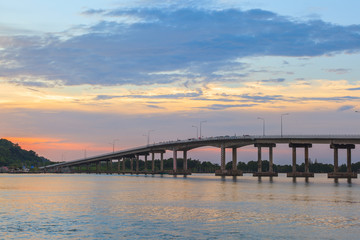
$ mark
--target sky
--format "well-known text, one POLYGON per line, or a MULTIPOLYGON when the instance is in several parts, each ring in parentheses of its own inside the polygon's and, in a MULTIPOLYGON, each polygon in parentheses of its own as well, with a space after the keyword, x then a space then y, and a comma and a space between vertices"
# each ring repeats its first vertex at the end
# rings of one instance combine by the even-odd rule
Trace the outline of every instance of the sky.
MULTIPOLYGON (((150 143, 196 137, 201 121, 203 137, 233 135, 262 135, 264 118, 266 135, 280 135, 281 115, 287 113, 283 118, 283 135, 300 134, 343 134, 350 135, 360 133, 360 96, 360 17, 358 13, 360 2, 356 0, 287 1, 283 0, 226 1, 196 0, 172 1, 140 0, 134 1, 112 0, 13 1, 1 0, 0 5, 0 120, 0 137, 9 139, 53 161, 66 161, 147 144, 148 137, 150 143)), ((190 151, 188 157, 220 163, 220 150, 215 148, 204 148, 190 151)), ((310 151, 310 157, 321 162, 332 162, 332 153, 328 146, 315 146, 310 151)), ((291 153, 287 145, 281 145, 274 151, 275 163, 290 164, 291 153)), ((239 161, 255 160, 257 156, 253 146, 238 150, 239 161)), ((354 150, 354 158, 360 158, 360 150, 354 150)))

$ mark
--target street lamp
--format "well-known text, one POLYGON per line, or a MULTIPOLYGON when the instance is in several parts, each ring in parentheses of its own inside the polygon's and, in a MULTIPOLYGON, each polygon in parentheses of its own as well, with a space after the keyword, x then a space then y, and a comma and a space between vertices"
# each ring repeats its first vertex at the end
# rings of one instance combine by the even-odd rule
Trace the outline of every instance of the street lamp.
POLYGON ((149 145, 150 141, 150 133, 154 131, 155 130, 148 130, 148 131, 147 135, 143 135, 143 136, 147 136, 147 145, 149 145))
POLYGON ((283 116, 288 115, 290 114, 288 113, 284 113, 286 114, 281 114, 281 138, 283 135, 283 116))
POLYGON ((256 118, 259 119, 263 121, 263 136, 265 136, 265 119, 260 117, 256 118))
MULTIPOLYGON (((113 152, 114 154, 115 146, 115 142, 120 140, 118 139, 114 139, 112 143, 113 148, 113 152)), ((110 144, 111 144, 111 143, 110 142, 110 144)))
POLYGON ((198 127, 193 125, 192 127, 196 128, 196 138, 198 138, 199 137, 198 132, 198 127))
POLYGON ((206 123, 207 122, 205 119, 204 121, 200 121, 200 135, 199 137, 201 140, 202 136, 202 123, 206 123))

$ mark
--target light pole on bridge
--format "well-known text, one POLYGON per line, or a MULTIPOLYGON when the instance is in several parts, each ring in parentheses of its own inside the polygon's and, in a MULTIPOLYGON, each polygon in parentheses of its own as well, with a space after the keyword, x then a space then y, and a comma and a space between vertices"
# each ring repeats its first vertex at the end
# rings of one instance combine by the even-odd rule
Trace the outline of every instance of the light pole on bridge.
POLYGON ((199 138, 199 135, 198 130, 199 130, 197 126, 192 125, 192 127, 196 128, 196 138, 199 138))
POLYGON ((259 119, 263 121, 263 136, 265 136, 265 119, 260 117, 256 118, 259 119))
POLYGON ((143 135, 143 136, 147 136, 147 145, 149 145, 150 141, 150 133, 154 131, 155 130, 148 130, 148 133, 143 135))
POLYGON ((120 140, 118 139, 114 139, 112 143, 113 148, 113 152, 114 154, 115 146, 115 142, 120 140))
POLYGON ((283 116, 288 115, 290 114, 288 113, 284 113, 286 114, 281 114, 281 138, 283 135, 283 116))
POLYGON ((204 121, 200 121, 200 135, 199 137, 201 140, 202 136, 202 123, 206 123, 207 122, 205 119, 204 121))

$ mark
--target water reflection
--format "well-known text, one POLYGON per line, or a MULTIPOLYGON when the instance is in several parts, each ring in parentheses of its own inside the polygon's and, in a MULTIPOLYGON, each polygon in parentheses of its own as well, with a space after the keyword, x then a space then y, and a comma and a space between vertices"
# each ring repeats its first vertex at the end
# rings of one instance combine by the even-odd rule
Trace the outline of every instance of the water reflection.
POLYGON ((260 176, 258 176, 258 183, 261 183, 262 181, 262 177, 260 176))
MULTIPOLYGON (((360 233, 360 188, 356 187, 349 188, 346 182, 335 184, 324 175, 316 176, 311 181, 294 183, 284 175, 279 174, 275 183, 271 177, 269 181, 246 175, 239 177, 220 178, 210 175, 191 175, 186 177, 127 175, 97 175, 93 174, 53 175, 0 175, 1 202, 0 209, 0 234, 10 239, 117 239, 121 238, 142 239, 170 239, 174 238, 185 239, 265 239, 296 239, 313 238, 313 231, 319 239, 337 238, 342 239, 356 238, 360 233)), ((352 185, 358 187, 359 180, 354 178, 352 185)))

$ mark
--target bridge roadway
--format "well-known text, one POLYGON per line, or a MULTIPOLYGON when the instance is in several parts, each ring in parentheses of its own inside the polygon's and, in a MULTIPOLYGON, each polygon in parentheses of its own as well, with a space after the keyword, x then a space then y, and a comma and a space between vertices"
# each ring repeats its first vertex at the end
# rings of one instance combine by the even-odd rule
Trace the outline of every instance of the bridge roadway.
POLYGON ((287 177, 314 177, 313 173, 309 172, 309 153, 308 149, 312 147, 312 144, 329 144, 330 148, 334 150, 334 172, 328 173, 328 178, 357 178, 357 173, 352 172, 351 167, 351 150, 354 149, 356 144, 360 144, 360 135, 301 135, 267 136, 254 136, 244 135, 242 136, 225 136, 182 140, 162 142, 101 155, 50 165, 40 168, 46 172, 62 172, 67 168, 85 165, 89 168, 90 164, 96 164, 96 171, 99 173, 100 162, 105 161, 107 164, 107 173, 112 172, 112 164, 113 160, 118 160, 118 173, 143 173, 148 174, 164 173, 163 162, 163 154, 168 150, 173 152, 173 170, 166 173, 184 175, 191 174, 187 167, 187 152, 196 148, 208 146, 216 147, 221 149, 221 168, 214 173, 218 176, 242 176, 242 171, 237 169, 237 149, 246 146, 253 145, 258 148, 258 170, 253 176, 277 176, 277 173, 273 171, 273 148, 278 144, 288 144, 292 151, 292 172, 287 173, 287 177), (305 172, 298 172, 296 168, 296 151, 299 147, 305 150, 305 172), (338 172, 338 149, 346 149, 347 153, 347 172, 338 172), (261 156, 262 148, 269 148, 269 169, 265 172, 262 171, 262 158, 261 156), (148 171, 145 164, 145 170, 139 171, 139 157, 144 156, 145 163, 148 161, 147 157, 151 154, 152 158, 152 170, 148 171), (226 171, 225 152, 226 148, 232 148, 232 169, 226 171), (179 151, 183 152, 183 169, 177 169, 177 154, 179 151), (161 162, 160 171, 155 171, 155 154, 160 154, 160 158, 161 162), (125 160, 130 160, 131 166, 129 171, 125 170, 125 160), (134 170, 133 159, 136 161, 136 169, 134 170))

